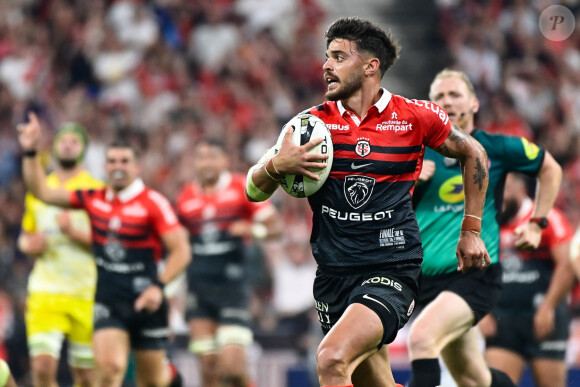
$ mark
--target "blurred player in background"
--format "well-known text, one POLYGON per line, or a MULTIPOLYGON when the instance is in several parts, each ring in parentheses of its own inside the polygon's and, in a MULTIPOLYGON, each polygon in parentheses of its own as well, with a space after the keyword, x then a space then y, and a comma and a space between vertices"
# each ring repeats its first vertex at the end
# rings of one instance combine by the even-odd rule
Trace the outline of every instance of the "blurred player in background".
MULTIPOLYGON (((94 360, 91 342, 93 330, 93 309, 96 281, 96 268, 91 250, 91 232, 89 220, 85 210, 65 210, 60 207, 44 203, 28 192, 25 199, 25 210, 22 222, 22 231, 18 239, 18 246, 23 253, 36 259, 28 281, 28 295, 25 315, 33 382, 34 386, 56 386, 58 363, 64 338, 68 340, 69 363, 76 386, 92 386, 94 382, 93 368, 94 360)), ((57 133, 54 139, 52 153, 56 162, 54 171, 45 179, 49 187, 69 190, 102 188, 105 184, 95 179, 84 169, 83 162, 88 138, 84 128, 78 124, 66 123, 57 133)))
POLYGON ((187 184, 179 195, 177 207, 180 219, 189 231, 194 260, 188 267, 188 289, 186 317, 189 323, 191 336, 190 351, 199 356, 203 387, 233 386, 244 387, 251 385, 246 358, 246 350, 253 340, 253 334, 249 327, 250 319, 249 303, 251 290, 245 254, 245 244, 250 237, 259 240, 281 236, 282 230, 280 218, 274 206, 268 202, 250 203, 244 195, 245 177, 230 173, 227 153, 222 142, 216 139, 205 138, 198 142, 194 150, 194 166, 196 181, 187 184))
POLYGON ((167 361, 165 349, 169 333, 167 302, 163 293, 163 287, 184 270, 191 258, 186 236, 168 200, 158 193, 146 187, 139 177, 140 170, 135 149, 125 142, 115 142, 107 148, 105 169, 108 180, 106 188, 69 191, 49 187, 41 166, 36 156, 41 128, 36 116, 31 112, 28 123, 19 125, 19 141, 24 151, 23 172, 25 183, 34 195, 45 202, 64 207, 83 208, 88 213, 92 229, 92 246, 98 273, 94 312, 94 331, 93 341, 99 386, 121 386, 131 349, 135 357, 137 381, 138 385, 157 386, 180 385, 180 379, 174 367, 167 361), (167 253, 165 269, 158 276, 157 263, 165 249, 167 253))
POLYGON ((530 366, 537 387, 565 387, 567 376, 565 358, 570 320, 566 298, 574 282, 574 274, 569 255, 570 241, 573 235, 573 229, 560 211, 553 207, 547 214, 547 223, 542 224, 542 237, 538 248, 534 250, 522 250, 515 247, 515 239, 519 228, 526 225, 531 217, 534 206, 532 199, 527 195, 527 180, 523 175, 511 173, 507 175, 504 193, 503 210, 500 217, 501 231, 500 258, 503 269, 503 287, 498 303, 490 314, 481 321, 479 325, 486 340, 485 358, 489 366, 503 371, 518 385, 528 362, 530 366))
POLYGON ((480 142, 486 150, 489 160, 489 187, 486 197, 483 219, 477 219, 482 225, 481 236, 489 250, 492 262, 489 267, 464 273, 458 272, 455 245, 459 236, 451 230, 473 215, 464 205, 464 165, 427 149, 424 164, 415 193, 415 207, 425 253, 422 268, 423 275, 419 303, 423 309, 412 323, 409 335, 409 347, 412 364, 411 387, 434 387, 440 384, 440 368, 438 358, 441 355, 456 383, 461 386, 514 386, 507 375, 486 365, 479 344, 479 332, 476 325, 496 304, 501 288, 501 266, 499 262, 499 226, 496 218, 501 209, 500 201, 507 172, 517 171, 538 177, 536 200, 530 221, 515 233, 516 247, 531 249, 539 245, 542 232, 540 221, 552 208, 561 180, 561 168, 549 153, 523 138, 488 134, 474 127, 474 116, 480 106, 473 87, 465 73, 443 69, 435 78, 430 87, 430 99, 446 110, 452 124, 457 126, 480 142))
MULTIPOLYGON (((398 57, 398 46, 388 34, 371 22, 353 17, 336 20, 326 32, 327 59, 323 66, 327 102, 305 111, 322 119, 331 130, 334 149, 334 159, 329 178, 318 192, 308 198, 313 214, 311 245, 318 267, 314 288, 315 303, 325 336, 317 351, 318 378, 322 386, 395 386, 389 363, 387 344, 391 343, 412 314, 418 294, 423 254, 418 226, 411 205, 412 192, 421 169, 424 147, 429 146, 449 157, 457 157, 464 165, 467 206, 465 212, 481 218, 488 176, 485 150, 474 139, 450 125, 449 119, 444 111, 427 101, 410 100, 393 94, 380 86, 382 77, 398 57), (360 195, 347 195, 358 188, 360 195)), ((269 153, 248 172, 246 192, 249 198, 256 201, 264 200, 276 190, 285 174, 298 174, 317 178, 308 168, 325 168, 324 155, 307 153, 323 139, 313 139, 301 147, 292 144, 290 127, 277 154, 269 153)), ((460 266, 464 269, 485 266, 489 259, 484 243, 479 237, 480 223, 470 217, 462 225, 448 231, 461 236, 454 246, 458 249, 460 266)))
POLYGON ((485 359, 490 366, 503 371, 518 385, 528 362, 537 387, 563 387, 567 385, 566 350, 570 320, 566 298, 574 282, 574 272, 570 258, 570 244, 574 231, 562 213, 553 207, 546 217, 547 221, 542 224, 542 238, 536 250, 522 250, 515 247, 515 239, 518 229, 528 222, 532 215, 534 203, 527 193, 527 181, 524 175, 510 173, 507 177, 504 192, 503 210, 500 217, 501 230, 500 257, 503 269, 503 287, 497 306, 479 324, 486 341, 485 359))

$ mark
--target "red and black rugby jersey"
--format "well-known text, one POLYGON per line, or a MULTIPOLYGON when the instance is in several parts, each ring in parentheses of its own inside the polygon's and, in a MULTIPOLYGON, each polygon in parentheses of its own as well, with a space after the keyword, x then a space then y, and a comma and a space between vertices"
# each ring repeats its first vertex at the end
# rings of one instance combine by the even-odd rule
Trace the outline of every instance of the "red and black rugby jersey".
POLYGON ((538 248, 533 250, 522 250, 515 247, 515 230, 519 227, 527 224, 532 215, 535 206, 531 199, 526 199, 522 204, 518 213, 512 220, 500 228, 500 259, 503 267, 502 282, 503 287, 498 304, 498 308, 507 308, 511 311, 515 310, 522 311, 534 311, 537 307, 537 297, 546 293, 551 283, 555 267, 552 249, 556 246, 570 242, 574 234, 574 230, 561 211, 555 208, 551 209, 547 216, 549 223, 548 227, 542 231, 542 237, 538 248))
POLYGON ((140 293, 149 280, 157 277, 156 262, 162 258, 163 246, 160 236, 181 226, 169 201, 161 194, 146 187, 141 180, 139 178, 128 187, 116 195, 108 189, 86 190, 71 191, 70 202, 73 207, 85 209, 88 213, 92 229, 93 250, 98 270, 97 295, 108 287, 114 287, 134 295, 140 293))
POLYGON ((446 111, 429 101, 410 100, 390 93, 383 88, 383 94, 379 101, 368 110, 366 117, 360 117, 344 108, 341 102, 326 102, 308 111, 324 121, 330 130, 334 147, 334 160, 329 178, 319 192, 309 198, 313 213, 313 229, 311 240, 314 255, 320 265, 335 267, 377 265, 410 260, 422 260, 422 252, 419 232, 411 204, 411 198, 415 183, 421 170, 425 146, 435 148, 440 146, 449 134, 451 127, 446 111))
POLYGON ((274 209, 269 201, 253 203, 248 201, 245 196, 245 176, 226 172, 221 175, 217 183, 215 191, 211 194, 205 194, 197 182, 186 184, 177 198, 177 212, 182 223, 189 231, 193 254, 195 259, 192 263, 198 273, 224 273, 223 266, 233 262, 241 262, 243 258, 243 239, 230 235, 229 230, 232 223, 242 220, 250 222, 254 220, 259 221, 270 215, 274 209))

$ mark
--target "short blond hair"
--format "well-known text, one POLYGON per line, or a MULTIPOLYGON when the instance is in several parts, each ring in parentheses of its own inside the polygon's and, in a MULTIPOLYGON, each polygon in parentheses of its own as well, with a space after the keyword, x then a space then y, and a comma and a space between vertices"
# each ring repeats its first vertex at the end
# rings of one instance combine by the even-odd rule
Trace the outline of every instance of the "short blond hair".
POLYGON ((465 84, 468 90, 472 97, 476 97, 475 89, 472 83, 465 72, 457 70, 453 70, 446 68, 438 73, 434 78, 430 86, 429 97, 432 101, 434 96, 432 90, 434 84, 439 80, 445 78, 453 77, 461 79, 465 84))

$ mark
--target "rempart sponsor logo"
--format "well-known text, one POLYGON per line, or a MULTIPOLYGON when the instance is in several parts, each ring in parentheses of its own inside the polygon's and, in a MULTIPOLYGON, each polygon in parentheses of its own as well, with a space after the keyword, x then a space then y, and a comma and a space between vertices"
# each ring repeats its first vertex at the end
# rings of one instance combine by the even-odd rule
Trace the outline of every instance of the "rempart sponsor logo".
POLYGON ((349 125, 331 124, 326 124, 327 128, 330 130, 344 131, 348 131, 349 129, 349 125))
POLYGON ((376 131, 388 131, 397 132, 404 131, 404 132, 413 130, 413 123, 409 123, 405 120, 400 121, 398 120, 390 120, 376 125, 376 131))

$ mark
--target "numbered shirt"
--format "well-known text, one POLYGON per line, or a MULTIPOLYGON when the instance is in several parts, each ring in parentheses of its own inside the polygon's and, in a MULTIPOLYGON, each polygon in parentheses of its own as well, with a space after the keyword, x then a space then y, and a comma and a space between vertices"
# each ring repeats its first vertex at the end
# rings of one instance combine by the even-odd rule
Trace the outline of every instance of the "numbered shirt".
MULTIPOLYGON (((425 159, 434 161, 436 166, 435 174, 429 181, 419 184, 415 192, 416 213, 419 224, 424 250, 423 273, 430 276, 454 272, 457 268, 456 248, 459 237, 464 210, 464 187, 459 163, 454 159, 446 158, 433 150, 426 150, 425 159)), ((524 138, 491 134, 476 129, 471 135, 482 144, 488 154, 489 181, 485 199, 481 236, 485 243, 493 264, 499 261, 499 228, 497 217, 501 209, 505 179, 508 172, 519 172, 535 177, 543 164, 544 150, 524 138)))
POLYGON ((137 179, 129 186, 117 194, 108 189, 90 190, 78 190, 71 193, 70 200, 73 207, 84 208, 88 213, 92 229, 93 249, 98 271, 97 292, 96 301, 104 301, 118 298, 131 300, 148 287, 157 275, 157 263, 163 256, 163 247, 161 236, 176 229, 180 226, 176 215, 169 201, 159 193, 146 187, 141 180, 137 179))
POLYGON ((449 134, 451 127, 446 113, 436 105, 427 101, 410 100, 390 93, 383 88, 383 94, 377 103, 370 108, 363 118, 345 109, 341 102, 330 102, 311 108, 308 112, 322 119, 330 130, 334 149, 334 159, 329 177, 320 190, 308 199, 313 211, 313 227, 311 237, 312 251, 319 265, 330 267, 342 267, 387 265, 407 261, 421 262, 422 253, 418 226, 412 209, 411 200, 415 182, 420 173, 425 146, 436 148, 442 144, 449 134))

